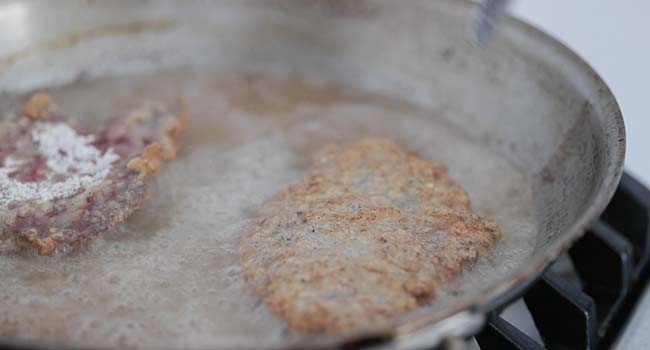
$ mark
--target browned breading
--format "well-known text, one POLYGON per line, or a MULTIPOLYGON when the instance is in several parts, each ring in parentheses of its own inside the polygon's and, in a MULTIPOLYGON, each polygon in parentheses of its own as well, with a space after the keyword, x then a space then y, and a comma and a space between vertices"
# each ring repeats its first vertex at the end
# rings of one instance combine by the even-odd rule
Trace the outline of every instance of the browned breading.
MULTIPOLYGON (((188 114, 186 110, 184 100, 180 98, 179 103, 181 107, 178 117, 169 121, 162 129, 157 138, 158 142, 146 146, 141 155, 132 159, 127 163, 127 167, 132 170, 137 171, 141 174, 148 177, 155 176, 164 163, 175 158, 177 146, 187 127, 188 114)), ((128 121, 132 122, 140 122, 142 117, 138 114, 133 114, 128 121)))
POLYGON ((25 104, 21 107, 21 115, 30 119, 34 119, 44 118, 48 113, 54 107, 54 103, 50 95, 44 92, 39 92, 32 95, 25 104))
POLYGON ((489 248, 500 236, 500 228, 495 222, 480 218, 470 210, 470 203, 465 191, 448 176, 444 166, 406 153, 388 140, 371 138, 345 146, 326 146, 316 158, 308 174, 287 190, 266 202, 259 208, 257 218, 241 241, 242 261, 247 279, 252 282, 270 309, 283 317, 291 328, 306 331, 325 331, 331 333, 347 333, 378 325, 419 305, 434 300, 437 287, 461 274, 463 266, 488 253, 489 248))
POLYGON ((150 177, 154 176, 159 170, 162 165, 163 161, 162 152, 162 146, 158 143, 154 143, 146 146, 141 155, 132 159, 127 163, 127 167, 132 170, 136 171, 143 175, 150 177))
POLYGON ((5 150, 0 157, 0 251, 24 247, 31 248, 41 255, 48 255, 61 247, 69 248, 88 242, 122 222, 147 199, 148 182, 159 170, 164 163, 174 158, 178 144, 187 122, 187 113, 183 102, 179 103, 178 112, 172 113, 160 104, 148 104, 132 112, 125 118, 111 122, 104 129, 94 132, 81 131, 75 126, 65 122, 58 116, 51 116, 49 108, 54 103, 48 95, 41 93, 31 97, 23 108, 21 113, 28 118, 6 122, 0 137, 0 149, 5 150), (49 154, 44 142, 59 147, 58 154, 49 154), (71 164, 66 168, 57 169, 57 162, 47 157, 71 164), (59 140, 54 136, 41 136, 55 131, 65 136, 59 140), (76 178, 76 182, 69 182, 69 178, 76 178))

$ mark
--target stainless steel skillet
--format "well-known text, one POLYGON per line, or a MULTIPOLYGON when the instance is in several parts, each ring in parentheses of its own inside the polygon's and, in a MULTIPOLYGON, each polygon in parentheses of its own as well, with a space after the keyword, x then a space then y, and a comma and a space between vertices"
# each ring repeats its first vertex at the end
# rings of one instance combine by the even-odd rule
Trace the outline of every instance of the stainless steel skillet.
MULTIPOLYGON (((577 239, 608 203, 620 176, 624 157, 625 136, 622 117, 611 92, 593 70, 567 48, 530 26, 510 18, 484 49, 476 49, 465 38, 474 5, 463 1, 305 1, 275 0, 271 1, 157 2, 96 1, 33 2, 23 1, 1 3, 0 14, 6 29, 0 33, 0 110, 8 111, 14 96, 36 89, 49 88, 112 76, 123 77, 188 65, 207 71, 256 70, 329 81, 406 100, 428 109, 437 122, 506 161, 525 181, 514 185, 512 176, 499 177, 492 158, 475 157, 468 151, 445 160, 483 210, 512 225, 504 231, 505 243, 486 268, 490 273, 469 274, 463 282, 473 287, 436 307, 398 320, 393 327, 349 339, 319 339, 317 344, 334 346, 368 336, 389 338, 400 348, 438 343, 444 335, 468 333, 481 322, 481 313, 501 302, 514 288, 523 288, 577 239), (518 189, 531 197, 525 203, 528 227, 514 225, 523 212, 500 209, 508 206, 509 197, 498 189, 518 189), (526 246, 527 253, 514 257, 506 253, 526 246), (476 169, 492 169, 489 177, 476 169)), ((49 339, 21 339, 17 341, 53 342, 49 339)), ((5 263, 1 273, 11 272, 5 263)))

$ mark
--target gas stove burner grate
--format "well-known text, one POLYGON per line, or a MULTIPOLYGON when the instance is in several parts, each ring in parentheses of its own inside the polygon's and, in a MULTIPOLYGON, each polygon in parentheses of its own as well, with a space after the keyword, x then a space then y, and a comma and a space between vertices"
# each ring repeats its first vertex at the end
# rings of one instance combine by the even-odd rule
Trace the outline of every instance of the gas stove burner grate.
POLYGON ((551 266, 525 293, 511 296, 510 301, 522 296, 544 344, 535 340, 501 316, 502 309, 495 310, 489 315, 487 325, 475 339, 481 349, 515 349, 520 350, 555 349, 609 349, 622 331, 635 305, 647 284, 650 271, 650 191, 630 176, 624 174, 615 195, 603 215, 579 241, 570 248, 568 256, 575 272, 573 278, 557 272, 560 261, 551 266))

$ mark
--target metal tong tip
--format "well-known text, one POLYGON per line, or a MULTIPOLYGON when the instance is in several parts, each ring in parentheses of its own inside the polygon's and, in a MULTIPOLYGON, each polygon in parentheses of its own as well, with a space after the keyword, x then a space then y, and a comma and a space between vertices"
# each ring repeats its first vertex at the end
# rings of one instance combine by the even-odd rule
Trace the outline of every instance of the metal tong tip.
POLYGON ((497 24, 505 17, 507 9, 511 1, 512 0, 483 0, 473 23, 472 32, 472 38, 475 45, 482 46, 494 31, 497 24))

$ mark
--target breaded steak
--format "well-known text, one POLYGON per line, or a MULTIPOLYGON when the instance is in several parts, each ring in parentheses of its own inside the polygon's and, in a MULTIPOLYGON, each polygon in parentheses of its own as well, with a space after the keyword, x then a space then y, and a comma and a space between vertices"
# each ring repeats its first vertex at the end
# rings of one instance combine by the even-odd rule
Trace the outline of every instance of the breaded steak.
POLYGON ((369 138, 344 146, 328 145, 318 154, 306 176, 283 192, 261 205, 255 220, 241 240, 242 261, 246 277, 255 287, 270 310, 282 316, 292 328, 304 331, 323 331, 335 334, 343 334, 379 325, 396 316, 434 299, 436 288, 460 275, 463 266, 488 253, 490 247, 501 235, 500 228, 495 222, 481 218, 472 212, 467 194, 447 174, 444 166, 405 152, 388 140, 369 138))
POLYGON ((57 250, 63 251, 92 239, 110 230, 123 221, 147 199, 147 184, 164 162, 173 159, 188 118, 181 101, 173 113, 161 104, 147 104, 132 112, 126 117, 109 123, 101 129, 93 131, 83 130, 62 116, 56 109, 50 96, 43 93, 37 93, 30 98, 22 108, 20 117, 6 119, 0 122, 0 251, 28 247, 43 255, 48 255, 57 250))

